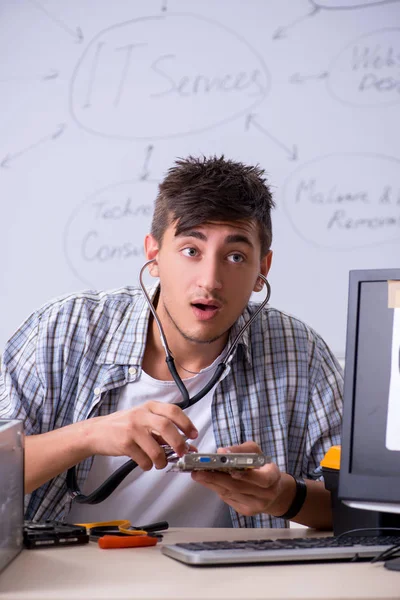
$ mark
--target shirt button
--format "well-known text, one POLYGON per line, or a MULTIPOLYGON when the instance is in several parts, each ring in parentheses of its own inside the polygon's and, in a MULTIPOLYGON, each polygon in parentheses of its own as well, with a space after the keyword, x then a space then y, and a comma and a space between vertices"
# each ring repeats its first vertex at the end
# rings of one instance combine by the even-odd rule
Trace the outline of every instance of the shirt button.
POLYGON ((96 387, 94 390, 94 394, 96 395, 100 395, 101 393, 101 389, 100 387, 96 387))
POLYGON ((137 368, 136 368, 132 366, 130 367, 129 367, 128 371, 130 375, 135 375, 137 372, 137 368))

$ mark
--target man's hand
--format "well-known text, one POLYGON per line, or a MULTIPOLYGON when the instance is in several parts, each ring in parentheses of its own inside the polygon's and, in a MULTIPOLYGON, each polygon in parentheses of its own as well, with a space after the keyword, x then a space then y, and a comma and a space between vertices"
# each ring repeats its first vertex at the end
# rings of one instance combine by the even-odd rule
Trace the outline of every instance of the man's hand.
MULTIPOLYGON (((221 499, 239 513, 248 516, 252 516, 260 513, 283 514, 291 502, 295 493, 295 484, 293 478, 289 476, 288 487, 283 484, 283 476, 279 469, 273 462, 260 468, 241 471, 234 471, 230 473, 194 471, 191 475, 194 480, 217 493, 221 499)), ((259 446, 253 442, 246 442, 240 445, 217 450, 222 453, 226 452, 261 453, 259 446)))
POLYGON ((193 439, 197 437, 198 433, 192 422, 178 406, 153 401, 149 401, 138 407, 113 413, 103 417, 96 417, 86 421, 87 440, 90 455, 129 456, 145 471, 149 470, 154 466, 158 469, 164 468, 167 464, 165 453, 159 444, 169 444, 179 456, 183 455, 186 449, 185 438, 193 439))
MULTIPOLYGON (((144 470, 150 470, 153 465, 158 469, 164 468, 167 464, 165 453, 160 444, 169 444, 180 457, 187 451, 186 438, 193 439, 198 436, 198 432, 190 420, 178 406, 151 401, 136 408, 116 412, 106 416, 90 418, 43 434, 26 436, 25 441, 25 493, 30 493, 41 485, 92 455, 127 456, 133 459, 144 470)), ((189 445, 190 450, 194 447, 189 445)))

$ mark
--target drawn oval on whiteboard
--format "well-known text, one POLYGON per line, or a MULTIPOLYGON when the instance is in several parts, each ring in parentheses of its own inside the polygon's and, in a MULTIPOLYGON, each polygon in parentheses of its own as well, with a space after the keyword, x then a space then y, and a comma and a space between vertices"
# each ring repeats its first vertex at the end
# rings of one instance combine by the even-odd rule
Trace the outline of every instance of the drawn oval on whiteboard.
POLYGON ((158 16, 139 18, 107 28, 101 32, 89 43, 75 69, 70 86, 70 112, 79 126, 93 134, 120 139, 149 140, 172 138, 201 132, 231 121, 250 111, 264 99, 270 88, 270 76, 262 58, 243 37, 218 22, 192 14, 167 14, 158 16))
POLYGON ((346 10, 354 8, 366 8, 378 5, 386 4, 395 2, 400 0, 311 0, 312 4, 317 8, 334 9, 342 9, 346 10))
POLYGON ((361 154, 335 154, 317 158, 297 168, 286 180, 283 190, 283 208, 295 232, 305 241, 320 248, 343 250, 379 245, 400 239, 400 160, 386 155, 361 154))
POLYGON ((355 39, 342 50, 334 59, 329 69, 329 76, 327 80, 328 90, 334 98, 344 103, 356 106, 373 106, 394 104, 400 101, 400 28, 389 28, 372 32, 355 39))
POLYGON ((71 215, 64 232, 64 252, 70 268, 83 283, 93 288, 101 289, 117 287, 125 285, 136 285, 139 270, 146 259, 144 251, 144 237, 150 230, 155 198, 157 193, 158 182, 147 180, 134 180, 116 183, 97 191, 88 197, 71 215))

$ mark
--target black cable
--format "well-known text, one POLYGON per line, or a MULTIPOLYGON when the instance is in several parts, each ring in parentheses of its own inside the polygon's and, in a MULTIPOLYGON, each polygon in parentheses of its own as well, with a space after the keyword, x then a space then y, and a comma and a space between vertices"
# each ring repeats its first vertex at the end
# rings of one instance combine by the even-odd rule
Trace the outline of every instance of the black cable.
MULTIPOLYGON (((349 530, 342 533, 335 537, 339 539, 353 533, 369 531, 389 531, 391 532, 396 531, 400 531, 400 527, 371 527, 369 528, 358 528, 349 530)), ((393 556, 393 554, 400 550, 400 544, 395 544, 387 548, 372 558, 371 563, 374 563, 378 561, 387 559, 393 556)))
POLYGON ((385 560, 391 558, 396 552, 400 550, 400 544, 395 544, 388 548, 383 551, 374 557, 370 562, 373 563, 377 562, 381 560, 385 560))
POLYGON ((336 536, 335 535, 336 539, 340 539, 340 538, 356 532, 375 531, 399 531, 400 533, 400 527, 366 527, 364 528, 359 528, 348 530, 336 536))
POLYGON ((69 490, 72 495, 75 502, 81 504, 97 504, 102 502, 111 495, 111 494, 132 470, 137 467, 137 463, 131 459, 126 462, 113 473, 96 489, 87 496, 81 493, 80 489, 77 482, 75 467, 70 468, 67 473, 66 483, 69 490))

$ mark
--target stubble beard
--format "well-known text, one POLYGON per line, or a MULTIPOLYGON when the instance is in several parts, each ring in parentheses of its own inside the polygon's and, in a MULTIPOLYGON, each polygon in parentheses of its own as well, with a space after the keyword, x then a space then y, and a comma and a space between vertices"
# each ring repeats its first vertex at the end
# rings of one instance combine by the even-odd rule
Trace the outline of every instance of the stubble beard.
POLYGON ((163 302, 164 309, 168 318, 174 327, 185 340, 192 343, 203 344, 211 344, 219 340, 228 333, 230 328, 211 338, 206 340, 193 337, 184 332, 178 325, 172 316, 167 307, 163 302))

